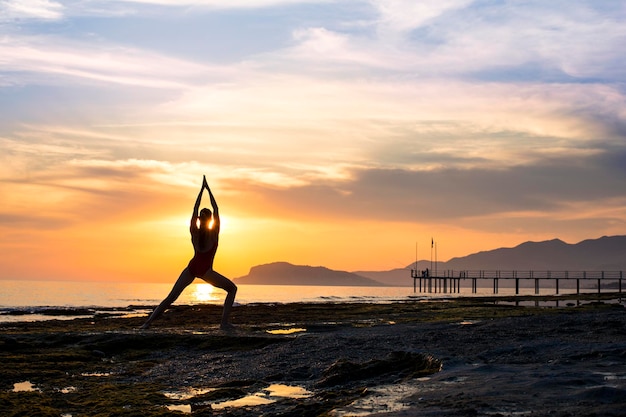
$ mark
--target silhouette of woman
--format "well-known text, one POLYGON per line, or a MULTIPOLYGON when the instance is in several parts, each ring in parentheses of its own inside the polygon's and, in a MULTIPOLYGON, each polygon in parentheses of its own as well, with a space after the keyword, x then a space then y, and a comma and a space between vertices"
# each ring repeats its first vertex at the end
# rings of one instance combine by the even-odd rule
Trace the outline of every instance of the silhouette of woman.
POLYGON ((213 270, 213 264, 218 245, 220 226, 219 208, 204 176, 203 183, 194 206, 193 214, 191 218, 190 227, 191 240, 194 248, 194 256, 180 275, 169 294, 152 313, 143 325, 141 329, 147 329, 153 321, 161 315, 180 295, 185 288, 193 282, 196 277, 200 278, 212 285, 226 291, 227 295, 224 304, 220 328, 225 330, 234 328, 229 321, 229 316, 237 291, 236 285, 226 277, 213 270), (198 213, 203 192, 205 187, 209 194, 213 212, 205 207, 198 213))

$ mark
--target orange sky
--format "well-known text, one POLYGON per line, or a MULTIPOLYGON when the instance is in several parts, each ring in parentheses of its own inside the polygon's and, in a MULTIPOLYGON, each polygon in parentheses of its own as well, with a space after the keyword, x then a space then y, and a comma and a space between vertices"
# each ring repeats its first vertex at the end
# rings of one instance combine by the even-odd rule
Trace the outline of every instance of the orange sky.
MULTIPOLYGON (((67 182, 50 172, 51 179, 30 177, 27 184, 14 183, 2 185, 11 197, 9 206, 15 214, 12 221, 3 224, 3 248, 0 261, 4 279, 33 279, 112 280, 168 282, 177 277, 192 255, 188 224, 200 181, 175 183, 176 174, 161 172, 153 167, 141 171, 133 165, 131 175, 123 168, 109 171, 107 182, 76 179, 90 177, 86 172, 73 172, 67 182)), ((470 228, 431 221, 424 223, 386 217, 386 203, 378 207, 366 202, 362 208, 332 208, 337 202, 324 201, 323 195, 332 191, 316 190, 308 199, 301 196, 288 201, 280 200, 283 193, 289 195, 293 190, 246 188, 223 179, 212 186, 222 213, 222 234, 215 268, 231 278, 245 275, 251 266, 280 260, 296 264, 319 265, 345 270, 384 270, 403 267, 414 260, 416 242, 419 259, 430 259, 431 234, 437 242, 437 259, 442 260, 500 246, 513 246, 525 239, 543 240, 554 236, 550 232, 524 233, 474 230, 470 228)), ((205 193, 204 205, 210 205, 205 193)))
POLYGON ((378 0, 343 3, 266 0, 224 2, 172 0, 69 3, 62 1, 10 0, 0 6, 0 279, 56 279, 172 282, 193 255, 187 227, 202 176, 206 174, 219 204, 224 223, 215 268, 231 278, 245 275, 253 265, 278 261, 348 270, 386 270, 406 266, 414 260, 417 241, 419 259, 430 259, 430 238, 435 238, 439 261, 531 240, 562 239, 570 243, 599 236, 626 234, 626 96, 622 47, 626 38, 626 10, 600 2, 532 2, 495 4, 463 0, 439 1, 378 0))

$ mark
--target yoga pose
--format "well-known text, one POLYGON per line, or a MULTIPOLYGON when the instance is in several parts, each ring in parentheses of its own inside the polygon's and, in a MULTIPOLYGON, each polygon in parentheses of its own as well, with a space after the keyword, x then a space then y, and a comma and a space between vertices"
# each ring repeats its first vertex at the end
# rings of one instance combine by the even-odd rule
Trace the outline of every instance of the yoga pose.
POLYGON ((204 176, 202 186, 197 198, 190 224, 191 239, 194 249, 194 256, 179 277, 170 293, 152 313, 141 329, 146 329, 157 318, 177 299, 185 288, 193 282, 196 277, 200 278, 212 285, 226 291, 227 295, 225 299, 220 329, 232 329, 229 319, 230 311, 236 295, 237 287, 232 281, 213 270, 213 262, 217 250, 220 230, 220 220, 218 206, 204 176), (203 192, 205 187, 209 194, 213 212, 205 207, 198 213, 203 192))

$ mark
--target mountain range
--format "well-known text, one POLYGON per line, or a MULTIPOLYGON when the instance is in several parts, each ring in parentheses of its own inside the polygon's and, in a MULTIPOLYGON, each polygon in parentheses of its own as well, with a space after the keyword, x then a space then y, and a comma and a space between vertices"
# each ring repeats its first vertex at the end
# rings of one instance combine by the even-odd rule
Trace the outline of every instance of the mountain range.
POLYGON ((290 264, 286 262, 279 262, 252 267, 248 275, 236 279, 237 284, 309 285, 406 286, 413 285, 410 269, 422 270, 429 268, 431 272, 449 270, 459 271, 464 270, 490 270, 585 271, 626 271, 626 236, 605 236, 597 239, 588 239, 575 244, 568 244, 559 239, 537 242, 526 242, 511 248, 502 248, 480 252, 462 257, 456 257, 444 262, 432 263, 426 260, 410 263, 406 267, 384 271, 338 271, 319 266, 314 267, 290 264))

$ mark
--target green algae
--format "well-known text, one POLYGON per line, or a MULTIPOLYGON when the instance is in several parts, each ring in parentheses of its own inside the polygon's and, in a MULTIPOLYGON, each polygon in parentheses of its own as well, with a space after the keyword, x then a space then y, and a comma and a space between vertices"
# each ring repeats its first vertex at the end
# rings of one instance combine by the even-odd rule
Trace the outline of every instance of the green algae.
POLYGON ((142 375, 169 357, 191 350, 203 352, 207 351, 252 350, 280 342, 280 339, 218 335, 135 333, 67 333, 32 331, 21 334, 15 332, 10 336, 2 336, 0 347, 0 409, 11 410, 9 416, 56 416, 64 415, 115 416, 168 416, 181 414, 167 409, 166 405, 172 402, 162 393, 169 387, 156 383, 128 382, 132 380, 140 380, 142 375), (29 380, 37 387, 38 391, 28 392, 12 392, 13 383, 29 380))
POLYGON ((0 392, 0 406, 8 416, 52 416, 57 417, 63 414, 77 416, 81 415, 98 416, 169 416, 173 414, 163 407, 169 400, 163 395, 158 393, 160 387, 149 384, 123 384, 98 383, 94 384, 83 384, 75 391, 64 393, 58 390, 49 390, 45 389, 40 392, 0 392))

